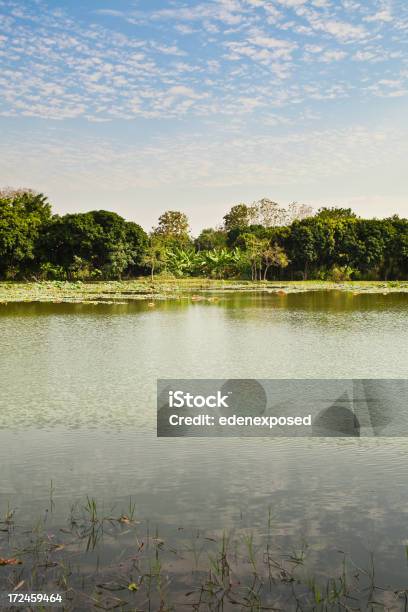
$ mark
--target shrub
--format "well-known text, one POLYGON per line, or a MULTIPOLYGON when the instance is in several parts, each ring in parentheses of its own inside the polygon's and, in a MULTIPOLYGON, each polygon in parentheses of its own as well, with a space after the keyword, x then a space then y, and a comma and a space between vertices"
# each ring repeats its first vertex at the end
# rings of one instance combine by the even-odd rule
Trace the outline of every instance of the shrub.
POLYGON ((349 281, 354 272, 352 268, 348 266, 333 266, 327 275, 327 280, 330 280, 334 282, 338 282, 349 281))

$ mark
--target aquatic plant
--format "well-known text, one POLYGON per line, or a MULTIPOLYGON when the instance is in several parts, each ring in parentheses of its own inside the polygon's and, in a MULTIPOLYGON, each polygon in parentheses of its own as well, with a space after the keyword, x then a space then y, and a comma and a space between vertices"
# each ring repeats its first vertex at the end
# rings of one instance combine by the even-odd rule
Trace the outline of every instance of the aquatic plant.
POLYGON ((34 592, 59 593, 64 601, 60 609, 68 611, 82 609, 155 610, 169 611, 188 610, 250 610, 313 611, 320 612, 333 610, 407 610, 408 589, 383 585, 376 576, 374 556, 369 555, 368 569, 360 568, 341 552, 331 565, 332 575, 310 565, 309 548, 304 541, 293 551, 282 551, 273 535, 276 522, 269 508, 265 532, 246 528, 220 533, 204 530, 194 530, 190 540, 187 528, 157 527, 152 530, 149 522, 136 520, 136 508, 132 499, 125 510, 104 512, 95 498, 87 497, 84 504, 78 503, 72 507, 65 526, 52 524, 52 513, 47 512, 31 529, 19 524, 15 511, 8 509, 0 522, 0 592, 34 592))

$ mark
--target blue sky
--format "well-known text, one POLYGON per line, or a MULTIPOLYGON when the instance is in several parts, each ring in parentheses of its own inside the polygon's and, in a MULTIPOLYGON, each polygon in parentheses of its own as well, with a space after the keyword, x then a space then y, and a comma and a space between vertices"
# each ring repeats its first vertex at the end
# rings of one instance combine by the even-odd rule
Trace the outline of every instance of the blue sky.
POLYGON ((107 207, 150 228, 164 209, 180 209, 189 214, 194 230, 218 223, 232 204, 242 201, 251 202, 266 195, 284 205, 294 200, 314 205, 348 205, 363 215, 382 216, 397 212, 408 216, 408 3, 404 0, 229 0, 159 1, 85 0, 81 2, 29 0, 0 0, 0 185, 33 187, 48 194, 57 213, 107 207))

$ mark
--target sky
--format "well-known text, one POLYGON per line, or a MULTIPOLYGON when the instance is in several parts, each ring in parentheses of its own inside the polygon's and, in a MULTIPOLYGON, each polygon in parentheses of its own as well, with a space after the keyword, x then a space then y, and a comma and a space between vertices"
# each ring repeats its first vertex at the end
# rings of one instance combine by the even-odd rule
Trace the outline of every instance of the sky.
POLYGON ((194 231, 219 224, 231 205, 267 197, 285 205, 293 201, 315 206, 351 206, 359 215, 383 217, 396 213, 408 216, 408 4, 406 0, 177 0, 80 0, 0 0, 0 186, 29 187, 47 194, 57 214, 103 208, 113 210, 149 229, 165 209, 186 211, 194 231))

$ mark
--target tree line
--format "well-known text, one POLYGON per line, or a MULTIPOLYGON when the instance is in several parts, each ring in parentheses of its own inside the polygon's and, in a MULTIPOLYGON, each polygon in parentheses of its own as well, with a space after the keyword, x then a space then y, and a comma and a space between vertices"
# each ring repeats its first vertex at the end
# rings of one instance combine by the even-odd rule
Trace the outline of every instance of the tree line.
POLYGON ((249 205, 241 203, 232 207, 219 227, 203 229, 197 238, 192 237, 187 216, 180 211, 166 211, 159 217, 157 226, 148 234, 136 223, 126 220, 117 213, 102 210, 62 215, 54 215, 46 195, 29 190, 2 189, 0 193, 0 278, 4 280, 87 280, 131 278, 135 276, 164 274, 176 277, 200 276, 216 278, 236 278, 257 280, 280 279, 304 280, 315 279, 340 281, 352 279, 381 280, 402 280, 408 278, 408 220, 395 216, 385 219, 361 219, 349 208, 323 208, 315 212, 311 207, 294 203, 285 208, 266 198, 249 205))

